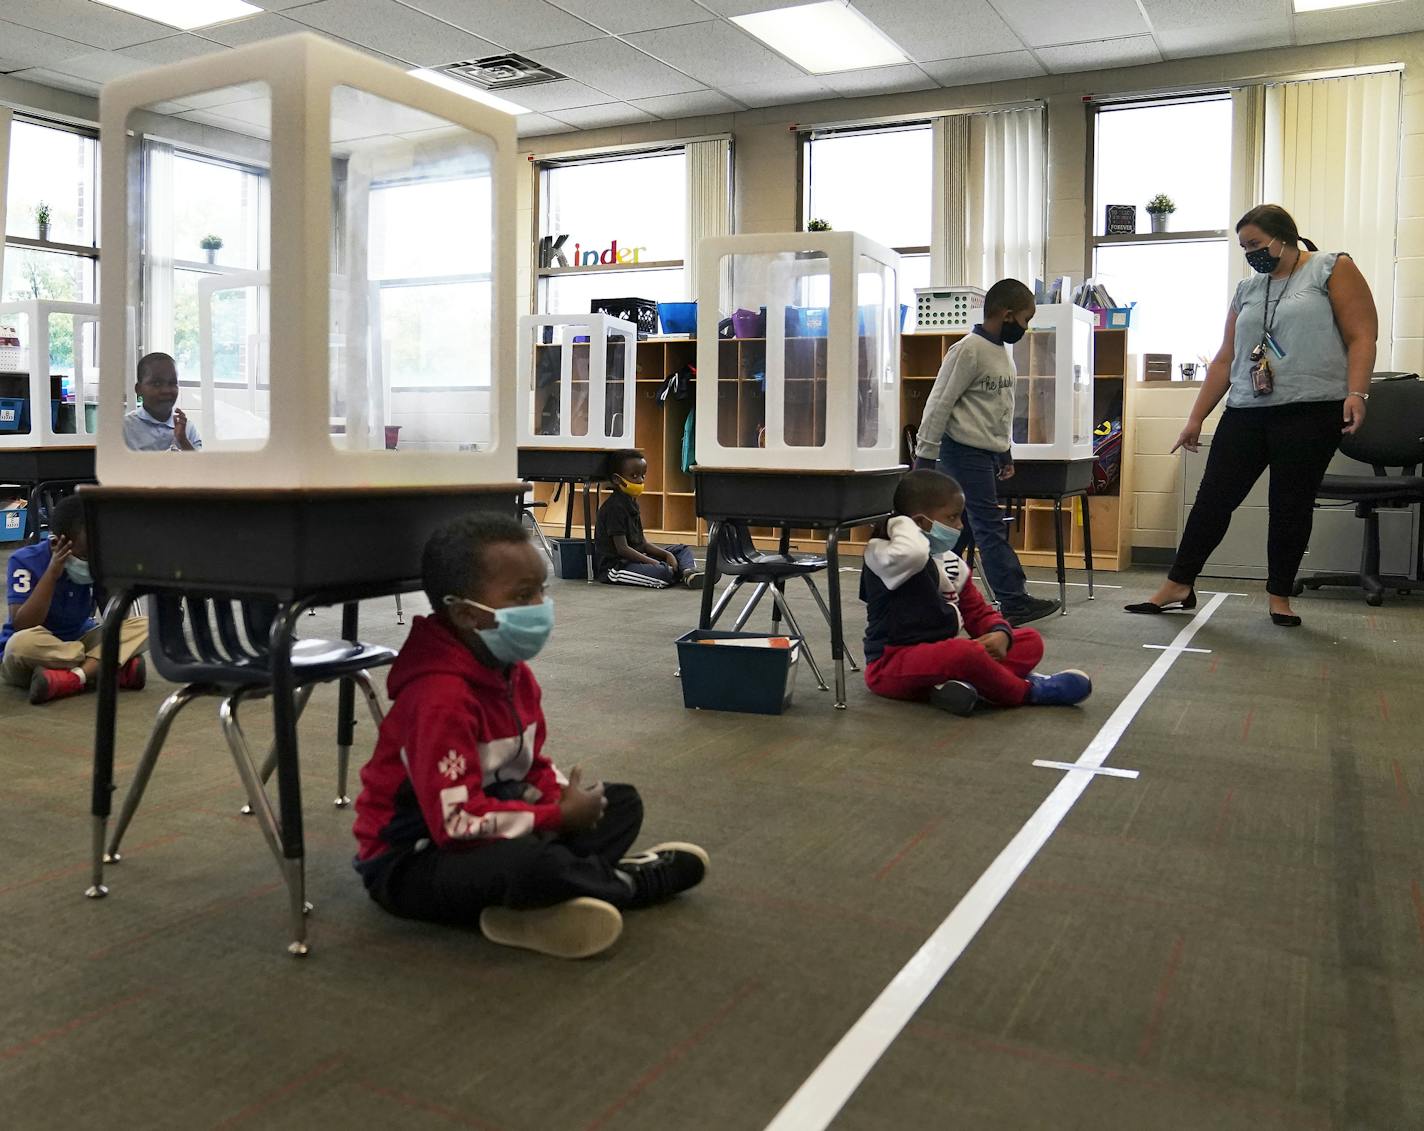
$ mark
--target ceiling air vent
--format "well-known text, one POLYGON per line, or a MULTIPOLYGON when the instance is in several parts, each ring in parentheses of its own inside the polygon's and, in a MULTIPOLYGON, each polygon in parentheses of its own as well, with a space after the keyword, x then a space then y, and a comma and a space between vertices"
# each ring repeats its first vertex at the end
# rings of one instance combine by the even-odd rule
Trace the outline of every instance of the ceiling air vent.
POLYGON ((458 62, 435 68, 441 72, 489 91, 502 91, 561 80, 567 76, 517 54, 509 53, 472 61, 458 62))

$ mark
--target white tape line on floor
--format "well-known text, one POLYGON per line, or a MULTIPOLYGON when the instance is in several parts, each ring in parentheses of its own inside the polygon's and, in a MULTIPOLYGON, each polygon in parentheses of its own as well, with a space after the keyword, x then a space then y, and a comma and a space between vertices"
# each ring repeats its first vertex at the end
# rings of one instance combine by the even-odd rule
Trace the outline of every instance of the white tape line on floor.
POLYGON ((1139 771, 1102 766, 1098 767, 1080 766, 1074 763, 1038 759, 1031 763, 1035 767, 1109 776, 1131 779, 1139 778, 1139 771))
MULTIPOLYGON (((943 922, 849 1030, 767 1126, 767 1131, 824 1131, 977 934, 1016 881, 1095 777, 1089 773, 1065 773, 1064 777, 943 922)), ((1174 662, 1228 595, 1216 594, 1181 631, 1173 642, 1152 664, 1077 759, 1075 768, 1099 768, 1174 662)))

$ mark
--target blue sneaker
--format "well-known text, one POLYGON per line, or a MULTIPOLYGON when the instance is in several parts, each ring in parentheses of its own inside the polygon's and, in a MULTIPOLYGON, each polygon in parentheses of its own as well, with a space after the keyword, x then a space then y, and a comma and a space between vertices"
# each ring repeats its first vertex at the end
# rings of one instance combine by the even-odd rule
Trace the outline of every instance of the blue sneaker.
POLYGON ((1052 675, 1030 674, 1028 678, 1031 685, 1026 702, 1033 705, 1076 705, 1091 696, 1092 684, 1090 678, 1082 671, 1070 669, 1052 675))

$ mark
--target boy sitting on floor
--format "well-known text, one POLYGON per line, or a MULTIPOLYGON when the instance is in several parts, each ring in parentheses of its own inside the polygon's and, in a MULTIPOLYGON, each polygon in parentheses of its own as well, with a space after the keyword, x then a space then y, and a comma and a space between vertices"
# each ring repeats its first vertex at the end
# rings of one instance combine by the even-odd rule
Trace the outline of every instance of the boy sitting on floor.
POLYGON ((1091 694, 1091 682, 1083 672, 1070 670, 1046 677, 1032 672, 1043 655, 1043 640, 1034 629, 1012 627, 989 606, 973 584, 968 567, 953 551, 963 526, 964 495, 956 481, 934 470, 915 470, 902 477, 893 500, 894 513, 879 536, 871 538, 865 550, 860 595, 867 606, 865 683, 871 692, 891 698, 925 700, 961 716, 971 713, 980 700, 996 706, 1077 704, 1091 694))
MULTIPOLYGON (((98 670, 103 628, 94 618, 95 592, 86 557, 88 550, 82 498, 72 495, 61 500, 51 511, 49 537, 12 553, 7 568, 8 619, 0 633, 0 682, 28 689, 32 705, 75 695, 96 686, 93 678, 98 670)), ((147 645, 147 618, 129 617, 122 625, 119 650, 119 688, 134 690, 143 689, 147 675, 141 652, 147 645)))
POLYGON ((547 567, 519 522, 506 515, 481 512, 436 531, 424 548, 423 583, 435 614, 417 618, 387 680, 393 704, 362 777, 363 789, 356 803, 357 869, 374 901, 398 916, 479 928, 492 942, 569 958, 590 956, 614 944, 622 929, 621 911, 655 904, 700 883, 709 860, 704 850, 685 843, 660 844, 636 856, 628 854, 642 824, 642 802, 632 785, 583 783, 577 766, 565 780, 544 752, 546 729, 539 686, 526 662, 539 652, 553 628, 553 603, 545 594, 547 567))
POLYGON ((643 491, 647 472, 647 461, 641 451, 623 450, 612 454, 609 463, 614 494, 600 508, 597 516, 595 538, 596 566, 599 579, 607 583, 662 589, 679 582, 691 589, 701 589, 704 578, 698 571, 691 548, 680 544, 663 548, 648 542, 644 534, 638 500, 643 491))

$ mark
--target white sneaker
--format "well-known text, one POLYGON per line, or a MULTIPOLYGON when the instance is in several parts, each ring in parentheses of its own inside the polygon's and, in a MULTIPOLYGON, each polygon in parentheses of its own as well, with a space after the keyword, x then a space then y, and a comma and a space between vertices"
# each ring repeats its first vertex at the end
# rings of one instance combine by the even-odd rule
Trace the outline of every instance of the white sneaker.
POLYGON ((589 897, 580 897, 544 908, 520 910, 501 907, 488 907, 481 912, 479 927, 485 938, 496 944, 532 950, 555 957, 574 959, 590 957, 610 948, 622 934, 622 914, 610 903, 589 897))
POLYGON ((687 588, 693 590, 701 590, 705 584, 705 578, 704 574, 696 570, 692 570, 683 575, 681 580, 683 585, 687 588))

